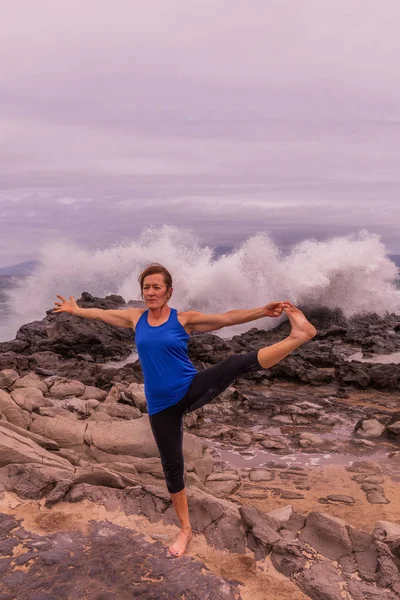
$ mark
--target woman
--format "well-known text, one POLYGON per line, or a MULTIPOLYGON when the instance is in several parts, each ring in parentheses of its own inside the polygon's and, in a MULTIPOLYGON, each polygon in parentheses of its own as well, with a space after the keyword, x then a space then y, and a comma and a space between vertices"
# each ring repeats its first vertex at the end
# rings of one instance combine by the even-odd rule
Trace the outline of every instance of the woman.
POLYGON ((141 292, 147 308, 129 308, 124 310, 80 309, 71 295, 69 301, 58 295, 62 302, 55 302, 55 313, 65 312, 82 317, 96 319, 115 326, 135 329, 135 340, 143 371, 148 412, 151 426, 160 455, 168 489, 174 507, 181 525, 181 530, 176 540, 169 549, 171 556, 182 556, 192 535, 189 518, 188 505, 184 482, 183 439, 183 415, 208 403, 222 392, 239 376, 247 372, 269 368, 280 361, 298 347, 314 337, 316 333, 314 326, 306 319, 303 313, 289 302, 273 302, 263 307, 249 310, 234 310, 219 314, 205 314, 194 311, 179 312, 167 305, 173 291, 171 275, 166 268, 158 264, 152 264, 139 275, 141 292), (250 353, 230 356, 214 366, 198 373, 188 357, 187 343, 191 333, 212 331, 228 326, 244 323, 264 317, 279 317, 282 312, 286 313, 292 327, 290 335, 285 339, 273 345, 250 353))

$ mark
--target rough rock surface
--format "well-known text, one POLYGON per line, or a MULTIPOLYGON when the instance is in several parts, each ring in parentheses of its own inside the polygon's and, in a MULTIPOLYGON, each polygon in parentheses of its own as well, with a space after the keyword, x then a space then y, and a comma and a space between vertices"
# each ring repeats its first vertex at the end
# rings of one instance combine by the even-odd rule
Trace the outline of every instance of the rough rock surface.
MULTIPOLYGON (((350 524, 362 501, 373 507, 394 502, 386 481, 389 473, 400 475, 400 365, 350 360, 357 351, 378 360, 384 353, 400 351, 400 319, 395 315, 367 315, 346 320, 339 312, 313 308, 308 314, 319 330, 316 338, 270 369, 244 375, 213 403, 185 416, 185 474, 193 529, 213 547, 240 555, 251 550, 260 565, 269 554, 277 570, 294 581, 311 599, 394 599, 399 592, 400 534, 388 511, 375 526, 373 535, 350 524), (328 488, 314 500, 325 505, 324 511, 304 509, 308 494, 313 492, 309 479, 310 468, 289 463, 285 456, 329 458, 335 454, 354 458, 345 464, 352 491, 328 488), (233 450, 242 461, 266 453, 268 458, 246 469, 228 462, 233 450), (266 500, 276 510, 262 510, 266 500), (343 520, 328 511, 342 511, 343 520)), ((128 357, 134 348, 133 332, 50 312, 44 319, 21 327, 14 341, 0 343, 0 488, 27 499, 44 499, 47 509, 59 502, 75 503, 86 500, 144 517, 151 523, 178 524, 166 487, 158 453, 149 425, 139 362, 118 365, 106 363, 128 357)), ((50 540, 37 540, 44 556, 10 553, 15 541, 7 534, 1 542, 0 568, 8 586, 0 600, 28 597, 37 600, 70 597, 67 560, 80 578, 79 596, 102 600, 124 598, 132 581, 138 597, 182 597, 182 581, 190 579, 194 585, 191 598, 240 598, 238 586, 202 572, 197 562, 184 559, 175 566, 164 559, 155 547, 109 523, 93 526, 88 540, 79 533, 57 534, 50 540), (114 562, 110 560, 108 543, 132 550, 130 565, 122 552, 114 562), (76 544, 76 557, 67 551, 71 536, 76 544), (116 572, 126 575, 125 585, 119 589, 116 572), (16 561, 29 566, 30 571, 15 570, 16 561), (161 580, 166 582, 168 596, 160 596, 161 580), (105 573, 112 586, 97 585, 105 573), (140 553, 148 553, 148 562, 139 562, 140 553), (89 593, 85 587, 92 572, 93 580, 89 593), (57 580, 50 571, 59 568, 57 580), (36 581, 38 592, 28 587, 36 581), (85 542, 87 562, 82 559, 85 542), (39 588, 44 577, 47 587, 39 588)), ((208 333, 192 336, 188 351, 197 368, 213 365, 231 353, 247 351, 281 340, 289 331, 287 322, 270 331, 253 329, 228 341, 208 333)), ((121 297, 111 296, 103 299, 84 294, 78 303, 85 307, 116 308, 127 306, 121 297)))
POLYGON ((200 562, 184 557, 179 560, 167 559, 165 548, 160 542, 148 543, 140 536, 109 522, 93 522, 85 535, 78 531, 60 532, 42 536, 28 532, 13 518, 0 513, 0 591, 2 600, 46 600, 80 598, 91 600, 130 600, 134 598, 175 600, 180 597, 189 600, 240 600, 241 596, 236 583, 222 579, 207 571, 200 562), (17 556, 13 555, 13 548, 19 548, 17 556))

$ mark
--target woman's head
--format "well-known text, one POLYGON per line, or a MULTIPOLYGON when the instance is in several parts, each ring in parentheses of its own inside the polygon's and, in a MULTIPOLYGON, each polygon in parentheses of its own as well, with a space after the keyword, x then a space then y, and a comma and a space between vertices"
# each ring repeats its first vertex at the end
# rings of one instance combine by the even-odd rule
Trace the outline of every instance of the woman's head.
POLYGON ((141 272, 138 278, 141 290, 141 296, 149 307, 158 308, 164 304, 170 299, 173 290, 172 285, 172 277, 168 270, 159 263, 153 263, 141 272))

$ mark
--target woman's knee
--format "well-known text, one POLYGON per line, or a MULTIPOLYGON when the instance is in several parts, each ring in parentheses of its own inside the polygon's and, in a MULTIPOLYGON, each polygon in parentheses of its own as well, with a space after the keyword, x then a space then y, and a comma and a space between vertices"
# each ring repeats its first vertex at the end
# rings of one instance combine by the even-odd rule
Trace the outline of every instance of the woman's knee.
POLYGON ((184 479, 184 475, 183 473, 181 474, 172 476, 172 477, 166 475, 166 483, 168 491, 170 494, 174 494, 179 492, 183 490, 185 486, 184 479))
POLYGON ((181 464, 167 465, 163 465, 163 469, 167 487, 169 493, 177 493, 181 491, 185 487, 184 480, 184 467, 183 463, 181 464))

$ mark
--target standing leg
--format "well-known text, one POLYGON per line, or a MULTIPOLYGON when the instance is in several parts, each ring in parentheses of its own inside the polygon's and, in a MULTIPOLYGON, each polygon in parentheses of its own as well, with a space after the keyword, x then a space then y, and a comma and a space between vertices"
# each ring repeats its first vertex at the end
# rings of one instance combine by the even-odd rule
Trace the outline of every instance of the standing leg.
POLYGON ((188 543, 192 536, 192 531, 190 526, 188 504, 185 487, 184 480, 183 437, 183 420, 182 412, 178 405, 174 405, 149 417, 153 433, 159 452, 168 490, 170 493, 172 502, 181 526, 181 530, 175 542, 170 546, 169 551, 171 555, 177 557, 182 555, 185 551, 188 543))
POLYGON ((192 531, 189 518, 189 511, 186 490, 185 488, 176 493, 171 493, 171 499, 176 513, 180 522, 181 530, 175 542, 169 547, 169 551, 173 556, 178 557, 182 555, 185 551, 188 543, 192 536, 192 531))

